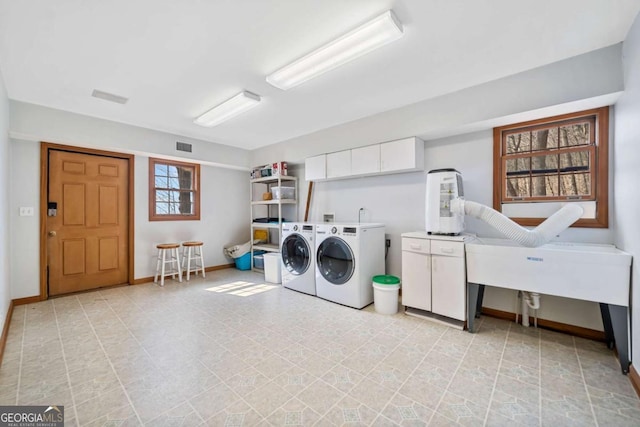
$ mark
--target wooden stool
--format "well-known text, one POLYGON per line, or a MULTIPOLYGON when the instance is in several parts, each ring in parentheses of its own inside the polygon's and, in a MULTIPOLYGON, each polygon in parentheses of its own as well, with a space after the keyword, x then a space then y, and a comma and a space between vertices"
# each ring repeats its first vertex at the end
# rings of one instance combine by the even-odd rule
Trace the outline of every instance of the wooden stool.
POLYGON ((176 243, 165 243, 157 245, 158 253, 156 272, 154 279, 154 283, 157 283, 159 272, 161 277, 160 286, 164 286, 164 277, 171 275, 175 280, 175 275, 177 274, 179 282, 182 282, 182 273, 179 260, 179 250, 180 244, 176 243), (170 264, 168 270, 165 269, 166 264, 170 264))
POLYGON ((204 242, 196 241, 188 241, 182 243, 183 249, 182 267, 186 272, 186 280, 190 281, 190 274, 192 271, 197 275, 199 269, 202 273, 203 278, 205 278, 204 262, 202 248, 204 242), (185 266, 185 261, 186 263, 186 269, 185 266), (193 266, 192 262, 193 259, 193 266))

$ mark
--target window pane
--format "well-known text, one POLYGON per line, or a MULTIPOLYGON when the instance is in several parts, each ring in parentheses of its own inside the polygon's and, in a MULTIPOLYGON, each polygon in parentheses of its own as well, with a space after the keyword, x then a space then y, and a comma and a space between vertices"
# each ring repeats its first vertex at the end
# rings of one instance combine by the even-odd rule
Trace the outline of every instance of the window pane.
POLYGON ((584 172, 589 170, 590 161, 589 160, 590 155, 589 151, 581 151, 579 152, 564 153, 560 154, 560 166, 562 172, 572 172, 579 171, 584 172))
POLYGON ((506 136, 506 145, 505 150, 506 154, 513 154, 518 153, 527 152, 531 150, 531 145, 530 132, 523 132, 519 133, 510 134, 506 136))
POLYGON ((537 174, 546 173, 556 172, 558 168, 558 155, 545 155, 543 156, 535 156, 531 158, 531 168, 532 172, 537 174))
POLYGON ((156 162, 155 167, 155 175, 159 175, 162 176, 162 175, 167 176, 167 165, 165 164, 157 164, 156 162))
POLYGON ((526 158, 510 159, 506 161, 506 172, 507 176, 529 175, 531 158, 525 157, 526 158))
POLYGON ((563 174, 560 178, 560 187, 562 196, 591 196, 591 174, 587 173, 577 173, 575 174, 563 174))
POLYGON ((168 188, 167 179, 167 177, 159 176, 155 176, 155 187, 158 188, 168 188))
POLYGON ((157 192, 156 190, 156 201, 159 202, 169 202, 169 192, 167 191, 162 191, 158 190, 157 192))
POLYGON ((182 167, 178 168, 179 180, 179 189, 185 189, 192 190, 193 183, 192 178, 193 174, 193 170, 191 168, 182 167))
POLYGON ((185 215, 191 215, 195 213, 194 206, 192 203, 185 202, 180 204, 180 214, 185 215))
POLYGON ((168 178, 169 182, 169 186, 168 188, 174 189, 178 189, 180 188, 179 183, 179 179, 177 178, 175 178, 171 177, 173 178, 168 178))
POLYGON ((575 124, 563 126, 560 129, 560 137, 561 135, 560 143, 561 147, 567 147, 585 145, 589 145, 590 143, 589 139, 590 135, 590 122, 585 122, 583 123, 575 124))
POLYGON ((181 214, 193 214, 192 193, 187 191, 181 191, 179 194, 179 208, 181 214))
POLYGON ((156 202, 155 207, 156 205, 156 214, 160 214, 164 215, 169 213, 169 205, 168 203, 160 202, 156 202))
POLYGON ((169 173, 167 174, 171 177, 178 177, 178 168, 177 166, 169 165, 168 170, 169 168, 169 173))
POLYGON ((193 192, 189 191, 183 191, 179 192, 179 199, 181 202, 183 201, 193 202, 193 192))
POLYGON ((506 181, 507 193, 507 197, 530 197, 530 180, 528 176, 524 178, 508 178, 506 181))
POLYGON ((542 129, 532 132, 532 150, 535 151, 543 150, 554 149, 558 147, 558 128, 549 128, 547 129, 542 129))
POLYGON ((531 184, 532 186, 531 191, 533 197, 557 197, 559 193, 558 185, 559 186, 558 174, 547 174, 545 175, 533 175, 531 179, 531 184))

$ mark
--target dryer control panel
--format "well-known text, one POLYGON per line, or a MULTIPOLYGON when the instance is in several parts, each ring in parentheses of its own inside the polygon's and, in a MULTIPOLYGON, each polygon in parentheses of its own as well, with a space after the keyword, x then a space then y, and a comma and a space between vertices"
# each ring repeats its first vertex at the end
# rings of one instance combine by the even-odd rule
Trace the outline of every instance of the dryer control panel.
POLYGON ((342 233, 343 235, 352 236, 356 236, 357 234, 357 228, 355 227, 343 227, 342 233))

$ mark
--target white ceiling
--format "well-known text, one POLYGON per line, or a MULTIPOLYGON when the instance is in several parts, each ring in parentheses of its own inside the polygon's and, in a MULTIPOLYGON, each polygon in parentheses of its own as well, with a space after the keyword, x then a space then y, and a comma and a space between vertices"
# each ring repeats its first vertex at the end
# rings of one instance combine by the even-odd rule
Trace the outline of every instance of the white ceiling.
POLYGON ((256 148, 486 82, 623 41, 640 7, 639 0, 396 0, 178 0, 0 0, 0 67, 10 99, 22 101, 248 149, 256 148), (288 91, 281 91, 265 82, 268 74, 388 9, 393 9, 406 30, 404 38, 288 91), (261 105, 212 129, 193 125, 194 117, 245 89, 263 96, 261 105), (90 97, 94 88, 130 98, 125 106, 90 97))

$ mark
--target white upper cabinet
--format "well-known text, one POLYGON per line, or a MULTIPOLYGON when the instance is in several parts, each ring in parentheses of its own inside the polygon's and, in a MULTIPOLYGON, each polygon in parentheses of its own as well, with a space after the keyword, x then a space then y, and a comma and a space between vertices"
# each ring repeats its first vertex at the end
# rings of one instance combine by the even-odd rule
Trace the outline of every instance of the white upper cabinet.
POLYGON ((424 169, 424 143, 420 138, 413 137, 403 139, 380 144, 381 172, 408 171, 424 169))
POLYGON ((341 152, 328 153, 326 156, 326 177, 329 179, 334 178, 345 177, 351 175, 351 150, 339 151, 341 152))
POLYGON ((351 150, 351 175, 375 174, 380 172, 380 144, 356 148, 351 150))
POLYGON ((326 179, 326 154, 321 155, 312 157, 305 159, 305 180, 308 181, 322 180, 326 179))
POLYGON ((415 136, 403 139, 320 155, 305 159, 305 177, 307 181, 338 179, 368 175, 389 174, 424 170, 424 142, 415 136))

